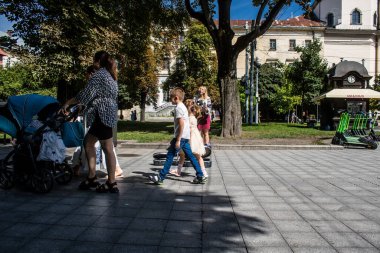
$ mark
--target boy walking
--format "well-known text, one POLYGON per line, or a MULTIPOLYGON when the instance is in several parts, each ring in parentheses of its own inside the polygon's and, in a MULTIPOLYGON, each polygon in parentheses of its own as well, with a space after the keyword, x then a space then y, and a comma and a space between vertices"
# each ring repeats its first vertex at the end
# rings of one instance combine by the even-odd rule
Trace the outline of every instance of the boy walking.
POLYGON ((183 103, 184 95, 184 91, 180 88, 174 88, 170 93, 170 98, 173 105, 176 105, 175 109, 174 118, 174 137, 170 143, 170 146, 168 150, 167 155, 166 161, 163 168, 158 175, 151 175, 149 178, 153 183, 158 184, 162 184, 166 176, 169 172, 171 166, 175 155, 182 149, 185 154, 190 160, 193 166, 196 171, 196 176, 192 182, 196 184, 203 184, 208 180, 203 174, 200 166, 197 160, 193 154, 189 142, 190 136, 190 132, 189 119, 188 112, 186 107, 183 103))

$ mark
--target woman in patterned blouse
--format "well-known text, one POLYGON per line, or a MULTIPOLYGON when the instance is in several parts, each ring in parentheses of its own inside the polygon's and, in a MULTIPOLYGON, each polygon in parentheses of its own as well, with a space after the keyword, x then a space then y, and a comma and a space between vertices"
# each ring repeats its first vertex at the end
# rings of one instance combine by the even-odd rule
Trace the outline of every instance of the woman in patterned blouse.
POLYGON ((90 126, 90 129, 86 135, 84 141, 85 150, 89 169, 89 173, 86 179, 79 184, 79 189, 84 190, 95 188, 97 192, 107 192, 118 193, 117 184, 115 178, 116 158, 113 151, 113 128, 117 123, 117 100, 118 90, 116 66, 115 62, 106 51, 98 51, 94 57, 93 64, 97 70, 90 79, 87 86, 75 97, 67 101, 63 107, 65 112, 69 105, 80 103, 86 106, 87 119, 90 126), (95 143, 99 140, 102 148, 105 154, 108 176, 108 180, 103 184, 97 183, 96 170, 96 154, 95 143))

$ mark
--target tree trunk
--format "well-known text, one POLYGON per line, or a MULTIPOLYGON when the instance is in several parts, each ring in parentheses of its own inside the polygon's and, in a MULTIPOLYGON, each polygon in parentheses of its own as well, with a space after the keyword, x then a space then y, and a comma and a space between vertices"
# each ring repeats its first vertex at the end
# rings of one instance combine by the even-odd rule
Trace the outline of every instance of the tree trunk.
POLYGON ((226 61, 222 60, 218 67, 218 79, 222 104, 222 129, 221 136, 229 138, 230 137, 240 137, 242 132, 242 122, 241 113, 240 96, 239 89, 237 80, 236 75, 236 59, 232 61, 226 61), (232 62, 229 64, 227 63, 232 62))
POLYGON ((141 111, 140 112, 140 122, 145 122, 145 115, 146 103, 146 99, 147 95, 148 94, 145 93, 141 94, 140 107, 141 111))

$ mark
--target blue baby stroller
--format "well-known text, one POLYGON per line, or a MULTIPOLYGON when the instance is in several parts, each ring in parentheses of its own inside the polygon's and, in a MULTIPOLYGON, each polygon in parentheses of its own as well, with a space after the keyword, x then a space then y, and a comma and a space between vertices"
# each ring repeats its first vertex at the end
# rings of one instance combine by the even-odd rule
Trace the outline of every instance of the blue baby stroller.
MULTIPOLYGON (((40 150, 46 140, 46 134, 56 134, 58 140, 63 141, 63 148, 68 147, 74 143, 77 145, 82 142, 84 133, 83 128, 78 128, 78 122, 69 122, 77 116, 79 110, 78 106, 71 108, 69 115, 59 114, 60 104, 54 97, 31 94, 30 95, 10 96, 5 107, 0 109, 0 130, 15 138, 13 149, 3 160, 0 160, 0 187, 4 189, 10 189, 17 183, 21 183, 39 193, 46 193, 51 191, 55 181, 60 184, 66 184, 71 181, 73 173, 72 169, 68 164, 65 159, 49 160, 40 159, 40 150), (68 134, 69 138, 77 138, 77 140, 65 140, 64 131, 64 127, 76 133, 68 134)), ((52 146, 51 149, 53 155, 56 147, 52 146)), ((50 150, 46 145, 45 149, 50 150)))

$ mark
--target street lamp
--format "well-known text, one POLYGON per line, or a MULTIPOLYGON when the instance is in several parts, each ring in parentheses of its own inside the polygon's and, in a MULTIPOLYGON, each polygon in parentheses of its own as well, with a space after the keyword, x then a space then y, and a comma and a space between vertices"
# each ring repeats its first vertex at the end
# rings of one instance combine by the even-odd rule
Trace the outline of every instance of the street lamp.
MULTIPOLYGON (((249 67, 248 69, 249 61, 249 53, 248 46, 245 51, 246 51, 245 58, 245 122, 247 125, 249 121, 248 121, 249 103, 249 81, 249 73, 248 75, 249 67)), ((246 34, 248 33, 249 25, 248 26, 248 21, 246 21, 244 26, 246 34)))

